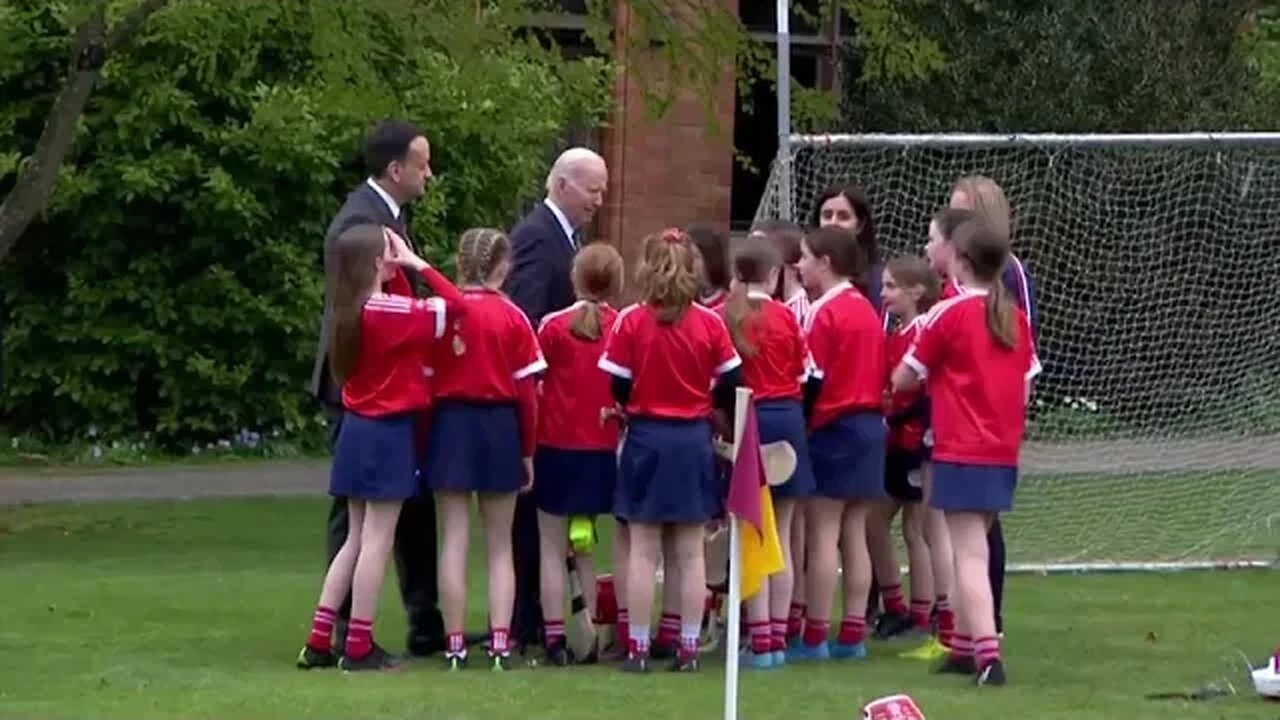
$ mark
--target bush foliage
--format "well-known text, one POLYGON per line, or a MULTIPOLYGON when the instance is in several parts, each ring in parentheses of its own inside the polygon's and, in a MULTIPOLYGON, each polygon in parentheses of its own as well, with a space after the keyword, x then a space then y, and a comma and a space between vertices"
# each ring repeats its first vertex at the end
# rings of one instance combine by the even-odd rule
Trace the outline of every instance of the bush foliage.
MULTIPOLYGON (((52 438, 66 438, 92 425, 108 436, 150 432, 169 442, 222 438, 241 428, 298 432, 314 422, 315 406, 303 389, 310 372, 322 299, 321 238, 342 197, 363 176, 352 161, 367 125, 384 116, 403 116, 421 125, 432 140, 436 182, 411 212, 412 231, 436 261, 445 260, 462 228, 479 224, 507 225, 520 204, 537 192, 547 159, 566 126, 598 121, 606 105, 610 69, 600 61, 567 62, 523 39, 500 7, 478 17, 470 3, 319 0, 177 0, 153 17, 133 48, 110 61, 83 117, 76 149, 63 168, 51 206, 7 260, 0 282, 4 300, 3 398, 9 425, 52 438)), ((0 0, 0 170, 0 194, 8 190, 22 156, 30 151, 64 75, 76 17, 74 3, 39 0, 0 0)))

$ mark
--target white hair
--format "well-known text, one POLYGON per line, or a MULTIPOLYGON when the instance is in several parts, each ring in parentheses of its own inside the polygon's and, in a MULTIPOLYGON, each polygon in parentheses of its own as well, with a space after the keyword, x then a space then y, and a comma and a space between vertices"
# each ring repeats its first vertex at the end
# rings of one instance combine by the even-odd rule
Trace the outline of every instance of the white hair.
POLYGON ((558 157, 547 175, 545 187, 548 193, 552 192, 556 180, 563 177, 574 176, 584 164, 597 162, 603 166, 606 162, 597 152, 585 147, 572 147, 562 152, 558 157))

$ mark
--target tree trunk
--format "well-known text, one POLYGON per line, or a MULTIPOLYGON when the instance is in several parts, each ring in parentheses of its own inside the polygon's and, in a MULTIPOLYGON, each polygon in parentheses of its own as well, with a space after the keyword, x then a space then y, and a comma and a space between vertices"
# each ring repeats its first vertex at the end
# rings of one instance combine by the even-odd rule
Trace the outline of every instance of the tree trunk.
POLYGON ((101 75, 101 69, 110 54, 128 44, 141 29, 147 18, 166 4, 169 0, 146 0, 108 31, 105 20, 105 0, 96 0, 90 16, 78 29, 65 83, 51 107, 34 151, 22 167, 13 187, 0 205, 0 263, 4 260, 36 217, 46 209, 57 179, 59 169, 74 143, 79 122, 89 98, 101 75))

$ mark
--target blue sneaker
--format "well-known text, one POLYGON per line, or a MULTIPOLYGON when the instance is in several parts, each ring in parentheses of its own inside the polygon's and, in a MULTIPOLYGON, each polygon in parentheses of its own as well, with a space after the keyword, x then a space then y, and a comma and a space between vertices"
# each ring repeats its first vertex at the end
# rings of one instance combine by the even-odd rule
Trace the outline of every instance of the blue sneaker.
POLYGON ((862 659, 868 655, 864 641, 852 644, 846 644, 836 642, 830 650, 830 656, 834 659, 862 659))
POLYGON ((810 646, 802 644, 797 647, 791 647, 786 652, 786 662, 819 661, 827 660, 831 658, 831 654, 828 642, 823 642, 816 646, 810 646))
POLYGON ((782 667, 786 665, 786 654, 785 650, 776 650, 772 652, 773 660, 773 667, 782 667))
POLYGON ((741 654, 740 659, 740 664, 744 667, 759 670, 770 669, 775 666, 774 660, 772 652, 756 653, 749 651, 741 654))
POLYGON ((802 636, 798 634, 793 636, 788 637, 786 644, 788 649, 804 647, 802 636))

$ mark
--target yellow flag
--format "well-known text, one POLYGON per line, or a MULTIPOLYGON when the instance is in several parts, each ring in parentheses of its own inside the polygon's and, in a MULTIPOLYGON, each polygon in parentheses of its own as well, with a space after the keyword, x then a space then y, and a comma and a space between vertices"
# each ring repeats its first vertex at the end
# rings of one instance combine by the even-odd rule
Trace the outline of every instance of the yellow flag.
POLYGON ((769 576, 784 569, 784 559, 778 534, 770 490, 768 486, 760 486, 761 528, 741 519, 737 519, 740 539, 741 565, 741 596, 743 600, 749 599, 762 589, 769 576))

